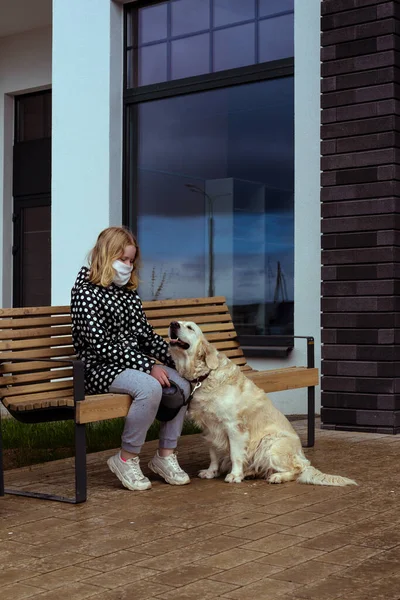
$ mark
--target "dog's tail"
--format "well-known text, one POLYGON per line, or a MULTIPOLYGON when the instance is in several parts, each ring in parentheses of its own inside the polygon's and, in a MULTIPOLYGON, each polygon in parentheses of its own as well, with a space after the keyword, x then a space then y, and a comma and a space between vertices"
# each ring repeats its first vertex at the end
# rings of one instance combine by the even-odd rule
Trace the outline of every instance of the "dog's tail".
POLYGON ((317 485, 333 486, 337 486, 358 485, 354 480, 344 477, 336 475, 326 474, 313 467, 310 465, 304 468, 297 480, 298 483, 317 485))

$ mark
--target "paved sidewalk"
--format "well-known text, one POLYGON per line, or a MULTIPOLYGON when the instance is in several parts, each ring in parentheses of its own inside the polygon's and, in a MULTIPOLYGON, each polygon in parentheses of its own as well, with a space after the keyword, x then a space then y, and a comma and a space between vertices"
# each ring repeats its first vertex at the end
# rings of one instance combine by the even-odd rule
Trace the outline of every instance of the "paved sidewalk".
MULTIPOLYGON (((197 471, 207 465, 208 455, 200 436, 183 437, 180 446, 180 463, 193 477, 191 485, 180 488, 167 485, 151 474, 154 484, 151 491, 131 492, 123 489, 104 463, 111 451, 88 456, 89 501, 77 506, 11 496, 0 499, 0 600, 36 599, 41 600, 80 599, 107 600, 140 600, 150 598, 178 600, 209 600, 216 598, 235 600, 287 599, 334 600, 339 597, 348 600, 398 600, 400 596, 400 436, 324 431, 317 429, 316 447, 305 452, 314 465, 324 471, 351 477, 359 482, 359 487, 327 488, 288 483, 274 486, 262 481, 247 481, 239 485, 227 484, 222 480, 203 481, 195 477, 197 471)), ((72 479, 72 460, 67 460, 7 472, 7 485, 65 494, 73 492, 68 487, 72 479)), ((152 456, 157 442, 146 443, 142 465, 152 456)), ((294 423, 301 435, 305 434, 306 422, 294 423)))

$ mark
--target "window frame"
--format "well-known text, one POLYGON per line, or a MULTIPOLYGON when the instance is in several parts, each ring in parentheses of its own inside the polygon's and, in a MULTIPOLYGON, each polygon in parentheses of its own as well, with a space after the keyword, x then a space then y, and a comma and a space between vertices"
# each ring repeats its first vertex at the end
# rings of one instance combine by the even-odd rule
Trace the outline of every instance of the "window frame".
MULTIPOLYGON (((134 132, 132 140, 130 129, 131 122, 130 115, 137 120, 137 106, 142 103, 217 89, 281 78, 294 77, 294 57, 282 59, 221 71, 132 88, 127 88, 127 26, 128 14, 133 7, 137 16, 140 8, 157 4, 162 0, 140 0, 132 4, 127 4, 124 8, 123 80, 123 160, 122 177, 123 181, 122 192, 122 215, 123 223, 128 226, 136 235, 138 214, 136 203, 132 201, 137 195, 134 181, 130 183, 131 173, 129 166, 133 164, 137 165, 138 144, 137 127, 133 128, 134 132)), ((245 355, 254 357, 277 358, 287 358, 294 346, 294 334, 285 335, 265 335, 247 336, 243 339, 245 355), (249 346, 249 353, 246 352, 246 346, 249 346)))

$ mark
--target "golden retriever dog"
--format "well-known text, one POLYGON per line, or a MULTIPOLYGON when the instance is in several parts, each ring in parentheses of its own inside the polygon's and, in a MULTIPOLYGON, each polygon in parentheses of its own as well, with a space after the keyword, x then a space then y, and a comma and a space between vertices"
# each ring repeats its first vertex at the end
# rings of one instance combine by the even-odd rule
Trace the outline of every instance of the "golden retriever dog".
POLYGON ((209 446, 210 466, 198 473, 201 478, 212 479, 226 472, 225 482, 238 484, 246 477, 264 478, 270 483, 276 484, 294 480, 300 483, 335 486, 358 485, 352 480, 341 476, 325 474, 313 467, 304 455, 299 437, 288 420, 273 404, 263 391, 242 373, 239 367, 223 354, 217 351, 205 338, 200 328, 193 322, 175 321, 170 323, 169 332, 170 352, 179 374, 191 382, 195 391, 190 404, 189 417, 202 429, 209 446))

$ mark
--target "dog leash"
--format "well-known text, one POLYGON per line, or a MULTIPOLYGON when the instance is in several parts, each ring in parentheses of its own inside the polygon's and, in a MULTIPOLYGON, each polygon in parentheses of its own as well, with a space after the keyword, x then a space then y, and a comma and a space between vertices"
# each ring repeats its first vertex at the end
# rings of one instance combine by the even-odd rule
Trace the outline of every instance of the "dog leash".
POLYGON ((188 398, 184 403, 184 405, 188 405, 192 398, 193 398, 195 391, 201 387, 202 386, 202 382, 210 375, 211 371, 211 370, 206 374, 201 376, 193 380, 189 380, 189 381, 193 387, 191 392, 188 398))

